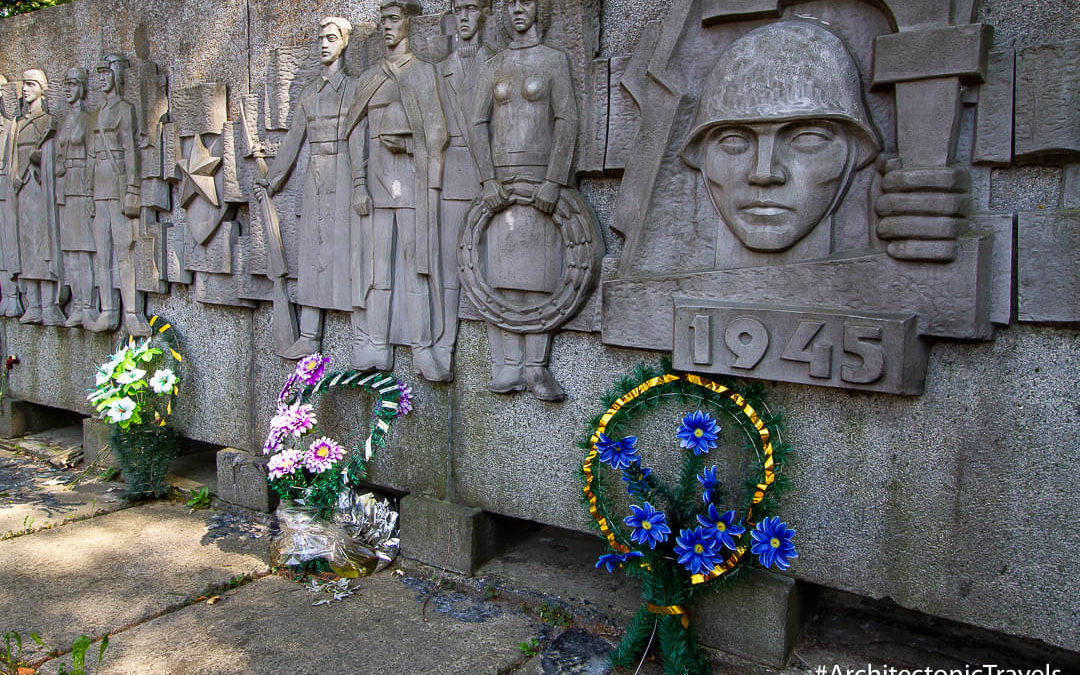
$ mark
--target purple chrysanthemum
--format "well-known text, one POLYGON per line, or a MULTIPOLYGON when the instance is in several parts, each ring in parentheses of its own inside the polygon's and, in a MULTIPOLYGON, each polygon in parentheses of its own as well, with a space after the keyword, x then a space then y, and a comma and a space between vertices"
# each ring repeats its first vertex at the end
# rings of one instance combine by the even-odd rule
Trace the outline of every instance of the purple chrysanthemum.
POLYGON ((666 517, 664 513, 655 509, 650 503, 646 502, 641 506, 630 504, 633 515, 626 517, 623 522, 632 529, 631 538, 635 543, 648 545, 653 550, 657 544, 666 540, 671 531, 666 522, 666 517))
POLYGON ((751 533, 752 541, 751 552, 758 557, 761 564, 767 568, 775 564, 781 571, 789 569, 791 559, 798 557, 792 539, 796 531, 790 528, 776 516, 767 518, 757 524, 751 533))
POLYGON ((413 390, 409 385, 403 382, 398 382, 398 388, 400 393, 398 405, 397 417, 404 416, 413 410, 413 390))
POLYGON ((332 465, 343 457, 345 452, 343 447, 327 437, 322 437, 311 443, 304 455, 304 466, 313 473, 321 473, 332 467, 332 465))
POLYGON ((311 430, 317 422, 312 405, 299 403, 288 406, 279 406, 278 414, 271 419, 271 432, 276 429, 280 430, 283 436, 289 434, 299 437, 311 430))
POLYGON ((678 557, 678 562, 683 565, 693 574, 706 574, 717 565, 720 552, 717 547, 717 542, 709 531, 700 526, 693 529, 682 529, 673 550, 678 557))
POLYGON ((736 546, 733 537, 737 537, 745 533, 745 527, 735 522, 735 510, 730 510, 720 515, 714 504, 709 504, 707 516, 697 515, 697 521, 711 531, 712 536, 730 550, 735 550, 736 546))
POLYGON ((298 362, 295 373, 304 385, 314 385, 321 379, 330 360, 319 353, 314 353, 303 358, 298 362))
POLYGON ((274 480, 288 475, 292 475, 301 468, 301 459, 300 454, 297 450, 291 449, 286 449, 271 457, 267 465, 269 479, 274 480))
POLYGON ((280 449, 283 436, 283 432, 280 428, 272 427, 264 444, 263 452, 264 456, 270 454, 280 449))
POLYGON ((703 470, 702 474, 697 477, 703 488, 703 501, 707 504, 712 501, 714 493, 718 487, 717 468, 714 464, 712 467, 708 467, 703 470))
POLYGON ((609 553, 600 556, 595 566, 599 569, 602 565, 609 573, 613 573, 617 569, 627 562, 630 558, 643 557, 644 554, 638 551, 628 551, 630 552, 620 554, 616 553, 609 553))
POLYGON ((634 456, 638 453, 635 444, 638 437, 628 436, 619 440, 611 439, 601 432, 595 445, 598 452, 600 461, 606 463, 614 469, 619 470, 628 467, 632 463, 640 459, 634 456))
POLYGON ((680 441, 681 447, 692 449, 695 455, 700 455, 706 453, 711 449, 717 447, 716 441, 721 429, 712 416, 701 411, 685 414, 677 432, 677 437, 680 441))

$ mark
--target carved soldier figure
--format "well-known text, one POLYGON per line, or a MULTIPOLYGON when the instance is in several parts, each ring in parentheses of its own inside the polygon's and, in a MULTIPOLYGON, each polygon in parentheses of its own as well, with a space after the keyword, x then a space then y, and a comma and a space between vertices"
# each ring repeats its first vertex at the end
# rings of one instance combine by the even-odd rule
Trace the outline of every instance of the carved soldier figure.
MULTIPOLYGON (((16 221, 16 202, 13 188, 14 136, 16 122, 0 114, 0 297, 0 315, 11 317, 21 316, 24 310, 20 300, 17 281, 13 278, 19 269, 16 221)), ((7 78, 0 74, 0 102, 2 102, 4 90, 8 84, 7 78)))
MULTIPOLYGON (((840 39, 814 23, 789 21, 761 27, 736 40, 718 60, 706 82, 694 127, 682 152, 683 161, 702 172, 712 202, 726 227, 747 250, 782 255, 785 260, 820 258, 832 253, 833 237, 830 227, 824 226, 845 195, 855 172, 876 158, 880 148, 877 134, 864 107, 858 70, 840 39)), ((716 267, 743 266, 739 249, 723 243, 729 234, 723 229, 717 233, 716 267)))
POLYGON ((20 267, 18 277, 26 309, 19 322, 61 326, 66 320, 58 305, 57 285, 60 269, 54 177, 54 152, 55 118, 46 111, 44 96, 49 84, 42 70, 30 69, 23 72, 22 113, 18 119, 15 134, 15 155, 13 184, 17 203, 17 224, 20 267))
POLYGON ((137 117, 135 106, 122 97, 127 58, 119 54, 108 54, 95 66, 104 100, 101 106, 91 114, 89 121, 90 149, 93 160, 93 180, 95 259, 94 277, 100 293, 100 314, 91 329, 97 331, 113 330, 119 326, 120 311, 115 289, 119 288, 123 307, 125 329, 132 335, 150 335, 150 328, 142 312, 141 298, 135 286, 134 255, 140 205, 139 153, 136 145, 137 117))
MULTIPOLYGON (((509 48, 498 53, 487 64, 477 86, 477 100, 472 117, 471 145, 483 185, 483 202, 495 214, 487 230, 487 281, 511 301, 528 302, 551 294, 557 288, 563 264, 563 246, 558 229, 551 217, 563 190, 569 188, 577 131, 577 113, 569 63, 565 54, 541 44, 544 14, 548 7, 535 0, 507 0, 506 21, 511 40, 509 48)), ((550 332, 517 333, 489 324, 488 332, 493 362, 490 390, 499 394, 527 389, 540 400, 559 401, 566 395, 548 370, 552 336, 550 332)))
POLYGON ((296 359, 319 350, 323 331, 323 309, 352 311, 351 261, 352 233, 350 198, 354 174, 363 160, 362 152, 351 151, 346 113, 357 94, 357 80, 345 74, 343 54, 352 30, 351 23, 344 18, 328 17, 320 22, 319 49, 322 73, 304 89, 292 116, 288 133, 265 178, 256 179, 272 194, 280 190, 289 178, 306 137, 310 154, 304 183, 300 218, 296 300, 300 306, 300 337, 291 348, 281 353, 283 357, 296 359))
POLYGON ((60 242, 66 280, 73 294, 65 325, 71 327, 79 326, 92 327, 98 316, 93 301, 94 278, 92 268, 92 255, 94 250, 94 237, 91 225, 94 215, 92 175, 89 170, 87 145, 90 116, 86 103, 88 88, 88 76, 85 69, 77 67, 69 69, 65 78, 67 102, 72 106, 59 132, 55 174, 58 178, 57 201, 60 208, 60 242))
POLYGON ((380 22, 387 50, 387 58, 361 76, 362 90, 350 114, 367 141, 367 171, 358 175, 353 195, 356 211, 365 217, 364 259, 358 270, 356 305, 366 311, 354 313, 354 341, 353 366, 359 369, 389 369, 393 363, 393 350, 389 340, 392 295, 402 290, 393 288, 395 247, 403 252, 408 326, 414 369, 429 381, 450 381, 449 351, 437 352, 432 348, 443 329, 443 305, 441 297, 438 214, 443 152, 447 142, 446 124, 439 98, 434 67, 417 59, 408 48, 410 17, 419 15, 422 9, 416 0, 385 0, 380 6, 380 22))
POLYGON ((492 48, 483 43, 484 24, 490 12, 490 0, 454 0, 451 5, 457 28, 454 47, 449 56, 436 66, 441 100, 446 117, 449 143, 444 155, 440 211, 440 232, 442 265, 443 321, 442 335, 436 340, 435 349, 441 362, 450 363, 457 334, 460 287, 456 252, 459 234, 471 201, 480 194, 481 186, 475 163, 468 146, 469 119, 477 96, 476 83, 482 65, 496 53, 492 48))

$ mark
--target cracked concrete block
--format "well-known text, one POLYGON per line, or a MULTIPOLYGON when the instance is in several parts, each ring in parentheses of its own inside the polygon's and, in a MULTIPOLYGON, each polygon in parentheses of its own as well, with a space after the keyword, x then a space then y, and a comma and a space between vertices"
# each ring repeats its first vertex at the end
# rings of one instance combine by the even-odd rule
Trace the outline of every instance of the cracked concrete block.
POLYGON ((278 497, 271 489, 267 481, 267 458, 253 455, 245 451, 233 448, 223 448, 217 452, 217 497, 225 501, 246 508, 267 513, 271 512, 278 506, 278 497))

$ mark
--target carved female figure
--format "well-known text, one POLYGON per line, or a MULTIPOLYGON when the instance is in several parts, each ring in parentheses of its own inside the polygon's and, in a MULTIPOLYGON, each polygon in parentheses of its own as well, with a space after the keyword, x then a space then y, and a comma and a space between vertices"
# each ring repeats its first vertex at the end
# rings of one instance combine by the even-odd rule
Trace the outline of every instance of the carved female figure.
MULTIPOLYGON (((471 145, 482 183, 484 205, 495 213, 487 230, 486 279, 509 302, 526 303, 555 292, 563 270, 563 247, 559 231, 551 216, 563 190, 569 187, 577 130, 577 114, 569 63, 565 54, 541 44, 545 7, 537 0, 507 0, 505 21, 511 38, 510 46, 489 60, 477 83, 477 104, 472 116, 471 145)), ((489 390, 499 393, 528 390, 539 400, 561 401, 566 395, 548 370, 552 334, 548 332, 517 333, 489 324, 488 331, 493 363, 489 390)))
POLYGON ((43 323, 47 325, 63 325, 65 318, 57 303, 57 281, 60 271, 56 209, 54 189, 54 148, 52 139, 55 132, 55 119, 46 111, 44 95, 48 87, 47 77, 40 69, 30 69, 23 72, 23 110, 17 121, 13 185, 16 192, 18 240, 20 264, 19 279, 26 310, 19 321, 23 323, 43 323))
MULTIPOLYGON (((19 269, 19 263, 15 208, 16 204, 12 180, 14 176, 14 133, 17 122, 0 114, 0 297, 0 315, 11 317, 20 317, 24 311, 19 295, 18 284, 14 277, 19 269)), ((8 83, 7 78, 0 74, 0 102, 8 83)))
POLYGON ((58 179, 57 202, 60 207, 60 247, 62 252, 66 281, 71 288, 72 299, 65 325, 71 327, 82 325, 90 329, 97 317, 92 296, 94 281, 92 270, 93 234, 91 225, 94 214, 92 175, 88 169, 87 144, 90 114, 86 104, 88 77, 84 68, 72 68, 67 73, 65 79, 67 101, 71 107, 59 133, 56 163, 56 175, 58 179))

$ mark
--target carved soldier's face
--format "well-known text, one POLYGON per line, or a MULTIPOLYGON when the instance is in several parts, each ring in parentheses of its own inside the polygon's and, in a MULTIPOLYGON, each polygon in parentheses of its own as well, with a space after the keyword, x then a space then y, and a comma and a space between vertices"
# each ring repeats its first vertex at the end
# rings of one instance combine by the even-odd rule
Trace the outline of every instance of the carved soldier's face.
POLYGON ((454 9, 454 13, 457 23, 457 31, 460 38, 466 41, 472 40, 480 29, 483 23, 483 12, 479 2, 476 0, 458 0, 455 4, 454 9))
POLYGON ((510 17, 510 22, 514 30, 519 33, 525 33, 532 27, 536 20, 537 14, 537 4, 536 0, 508 0, 506 7, 510 17))
POLYGON ((729 124, 716 127, 706 138, 704 171, 713 201, 722 218, 741 242, 751 250, 773 252, 787 250, 812 231, 828 214, 849 173, 849 137, 843 124, 823 119, 809 119, 774 123, 729 124))
POLYGON ((409 28, 409 22, 402 9, 396 6, 391 5, 381 9, 380 22, 384 35, 384 39, 388 48, 395 48, 407 37, 409 28))
POLYGON ((29 105, 40 99, 44 93, 40 84, 34 80, 26 80, 23 84, 23 90, 22 97, 25 104, 29 105))
POLYGON ((115 73, 109 68, 99 68, 97 72, 99 80, 101 91, 105 93, 108 93, 113 91, 115 87, 115 73))
POLYGON ((320 60, 322 64, 327 66, 333 64, 340 56, 345 49, 346 43, 341 34, 337 26, 333 24, 328 24, 322 27, 319 37, 320 53, 320 60))

